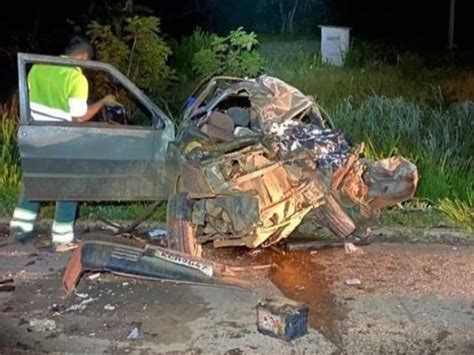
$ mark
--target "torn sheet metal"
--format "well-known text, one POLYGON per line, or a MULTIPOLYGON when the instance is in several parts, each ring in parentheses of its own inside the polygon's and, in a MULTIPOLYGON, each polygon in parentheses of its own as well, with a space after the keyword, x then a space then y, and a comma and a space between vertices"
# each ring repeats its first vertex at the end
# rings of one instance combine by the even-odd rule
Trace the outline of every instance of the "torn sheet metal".
POLYGON ((195 162, 183 166, 183 190, 188 191, 197 186, 203 186, 204 189, 195 193, 208 193, 210 197, 195 200, 193 211, 193 221, 198 227, 197 238, 202 242, 212 241, 216 247, 229 246, 245 246, 252 248, 262 245, 271 245, 288 236, 294 230, 309 211, 322 203, 323 193, 317 182, 298 176, 292 169, 288 169, 283 161, 270 160, 271 151, 260 145, 249 147, 202 162, 197 169, 195 162))
POLYGON ((178 134, 178 140, 188 154, 183 166, 182 191, 209 196, 203 201, 196 198, 193 216, 197 225, 197 238, 201 243, 213 242, 215 247, 243 245, 252 248, 271 245, 288 236, 311 210, 315 210, 314 216, 339 237, 344 238, 356 231, 356 222, 373 218, 380 210, 411 198, 416 188, 418 180, 416 166, 401 157, 395 157, 377 162, 361 159, 364 146, 351 147, 345 134, 326 122, 313 98, 279 79, 267 75, 253 79, 216 77, 196 93, 183 115, 183 122, 178 134), (254 207, 242 203, 244 194, 257 203, 254 207), (360 215, 354 219, 349 212, 355 206, 360 215), (220 126, 218 130, 210 131, 209 126, 220 126), (241 215, 246 209, 248 215, 241 215))
POLYGON ((327 168, 336 169, 340 167, 346 159, 350 149, 349 143, 344 134, 340 130, 324 129, 313 124, 306 124, 296 121, 286 121, 282 123, 274 123, 270 126, 269 133, 276 136, 278 140, 278 145, 284 152, 293 151, 299 151, 305 149, 310 151, 314 157, 315 169, 327 168))

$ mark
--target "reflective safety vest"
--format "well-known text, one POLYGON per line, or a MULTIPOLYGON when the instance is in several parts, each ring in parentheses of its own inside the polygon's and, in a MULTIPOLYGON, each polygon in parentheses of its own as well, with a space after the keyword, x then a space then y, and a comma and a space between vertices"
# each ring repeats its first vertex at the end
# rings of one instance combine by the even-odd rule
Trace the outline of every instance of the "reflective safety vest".
POLYGON ((28 78, 31 118, 36 121, 72 121, 72 117, 79 117, 83 116, 87 113, 88 83, 86 78, 79 67, 72 67, 53 65, 36 64, 31 68, 28 78))

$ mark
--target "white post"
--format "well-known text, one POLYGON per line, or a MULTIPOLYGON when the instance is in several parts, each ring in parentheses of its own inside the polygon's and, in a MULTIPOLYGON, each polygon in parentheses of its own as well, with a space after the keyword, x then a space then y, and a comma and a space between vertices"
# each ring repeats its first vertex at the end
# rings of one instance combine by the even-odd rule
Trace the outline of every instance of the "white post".
POLYGON ((455 13, 455 0, 451 0, 450 3, 450 9, 449 24, 448 43, 448 47, 450 50, 454 48, 454 33, 455 13))

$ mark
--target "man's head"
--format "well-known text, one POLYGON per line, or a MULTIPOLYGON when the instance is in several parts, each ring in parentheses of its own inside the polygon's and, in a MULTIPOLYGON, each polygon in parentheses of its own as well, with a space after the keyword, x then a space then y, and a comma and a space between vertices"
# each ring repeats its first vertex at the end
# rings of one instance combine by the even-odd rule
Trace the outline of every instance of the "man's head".
POLYGON ((65 49, 65 55, 73 59, 82 60, 90 60, 93 55, 93 48, 88 40, 77 36, 72 38, 68 44, 65 49))

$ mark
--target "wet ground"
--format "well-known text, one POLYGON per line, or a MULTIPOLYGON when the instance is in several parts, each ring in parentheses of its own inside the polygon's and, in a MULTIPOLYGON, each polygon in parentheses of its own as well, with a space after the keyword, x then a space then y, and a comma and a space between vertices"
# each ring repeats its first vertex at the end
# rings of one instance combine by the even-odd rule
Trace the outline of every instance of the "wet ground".
POLYGON ((25 246, 7 245, 0 248, 0 278, 14 278, 15 291, 0 293, 1 353, 58 351, 80 353, 100 352, 121 353, 290 353, 354 354, 363 353, 474 354, 474 248, 467 246, 407 244, 399 243, 375 243, 362 249, 362 253, 347 255, 342 248, 312 252, 288 252, 277 249, 248 251, 244 249, 208 250, 209 258, 238 265, 277 264, 268 278, 262 277, 252 291, 223 288, 188 286, 122 278, 104 274, 94 281, 84 276, 75 295, 66 298, 60 288, 60 280, 69 255, 49 253, 39 250, 30 244, 25 246), (307 303, 310 308, 310 331, 306 336, 289 343, 259 334, 256 329, 255 306, 261 296, 279 292, 290 298, 307 303), (55 329, 41 330, 29 323, 34 319, 55 321, 55 329), (360 279, 360 285, 348 286, 345 281, 354 278, 360 279), (136 340, 126 339, 135 328, 139 336, 136 340))

